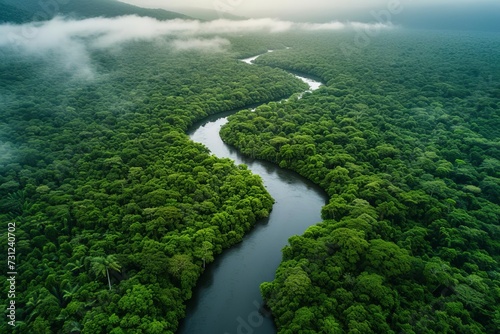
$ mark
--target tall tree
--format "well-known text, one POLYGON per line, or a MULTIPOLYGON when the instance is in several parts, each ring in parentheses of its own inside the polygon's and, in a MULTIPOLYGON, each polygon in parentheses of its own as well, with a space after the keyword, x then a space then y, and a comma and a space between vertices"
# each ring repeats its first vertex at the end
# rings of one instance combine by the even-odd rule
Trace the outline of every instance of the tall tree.
POLYGON ((106 276, 108 281, 109 288, 111 291, 111 282, 109 272, 110 269, 120 272, 121 266, 118 262, 115 255, 108 255, 107 257, 101 256, 95 257, 91 259, 91 269, 95 274, 97 276, 106 276))

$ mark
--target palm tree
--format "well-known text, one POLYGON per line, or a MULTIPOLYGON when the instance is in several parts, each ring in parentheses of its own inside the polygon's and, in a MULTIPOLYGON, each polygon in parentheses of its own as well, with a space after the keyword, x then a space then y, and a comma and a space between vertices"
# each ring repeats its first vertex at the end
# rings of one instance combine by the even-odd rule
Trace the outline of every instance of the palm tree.
MULTIPOLYGON (((38 291, 36 290, 30 294, 29 297, 28 301, 26 302, 25 311, 27 315, 26 320, 29 323, 32 319, 36 319, 39 313, 38 312, 39 308, 38 308, 41 303, 42 299, 42 294, 38 291)), ((16 323, 17 325, 17 320, 16 323)))
POLYGON ((106 276, 108 280, 109 288, 111 291, 111 283, 110 279, 109 270, 110 269, 120 272, 121 267, 116 258, 116 255, 108 255, 107 257, 101 256, 95 257, 91 259, 91 268, 94 273, 98 276, 106 276))
POLYGON ((79 322, 75 321, 71 321, 70 326, 70 333, 80 333, 82 330, 82 326, 79 322))
POLYGON ((73 262, 68 263, 66 266, 67 270, 68 269, 75 274, 77 274, 85 265, 84 257, 80 258, 82 259, 78 259, 73 262))
POLYGON ((78 291, 79 287, 79 285, 73 285, 67 284, 65 288, 64 290, 63 288, 63 297, 65 302, 69 302, 78 291))

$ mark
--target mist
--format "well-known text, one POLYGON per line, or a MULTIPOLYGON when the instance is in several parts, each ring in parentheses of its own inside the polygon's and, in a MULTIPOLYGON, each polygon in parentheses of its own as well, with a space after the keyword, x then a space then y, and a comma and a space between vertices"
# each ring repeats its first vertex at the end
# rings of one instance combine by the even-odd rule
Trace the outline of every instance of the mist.
POLYGON ((56 62, 59 68, 71 72, 76 76, 83 78, 92 79, 95 73, 92 67, 90 52, 94 50, 111 49, 132 41, 159 41, 168 36, 167 45, 174 50, 181 51, 194 50, 200 52, 221 52, 228 49, 230 45, 229 40, 218 36, 226 34, 259 33, 277 33, 291 31, 334 31, 346 29, 367 28, 378 29, 391 29, 393 25, 377 23, 372 25, 358 22, 301 23, 267 18, 232 21, 223 19, 205 22, 179 19, 166 21, 159 21, 150 17, 128 16, 123 16, 116 18, 92 18, 80 20, 72 20, 61 17, 57 17, 49 21, 32 23, 21 25, 5 24, 0 26, 0 51, 7 50, 14 54, 45 59, 49 58, 56 62))
POLYGON ((214 52, 223 52, 226 47, 230 44, 229 40, 222 38, 217 37, 212 39, 205 39, 195 38, 184 40, 175 40, 172 44, 175 49, 179 51, 192 50, 202 50, 214 52))
POLYGON ((161 0, 122 0, 120 1, 142 7, 153 8, 159 8, 176 11, 190 15, 189 7, 198 7, 212 10, 216 16, 222 18, 229 14, 255 18, 264 17, 273 17, 281 19, 302 22, 358 21, 367 22, 379 22, 375 14, 384 11, 391 7, 399 7, 398 13, 389 17, 393 24, 415 29, 500 31, 499 16, 500 18, 500 2, 496 0, 355 0, 348 1, 330 0, 314 0, 300 1, 278 0, 273 1, 253 0, 161 0))
MULTIPOLYGON (((107 48, 124 42, 136 40, 151 40, 164 36, 180 36, 260 32, 275 33, 296 30, 335 30, 353 28, 365 23, 354 22, 344 23, 340 22, 318 23, 296 23, 289 21, 267 18, 234 21, 223 19, 206 22, 179 19, 166 21, 159 21, 150 17, 128 16, 124 16, 116 18, 93 18, 81 20, 69 20, 58 16, 50 21, 18 25, 8 24, 0 25, 0 47, 14 46, 34 53, 48 49, 59 48, 71 42, 79 43, 84 39, 89 39, 91 47, 100 48, 107 48)), ((378 28, 391 28, 390 24, 377 23, 373 25, 378 28)))
MULTIPOLYGON (((4 139, 6 136, 7 129, 7 125, 0 120, 0 168, 3 168, 3 165, 10 163, 12 160, 14 152, 14 146, 9 142, 5 142, 4 139)), ((0 111, 8 108, 11 103, 15 102, 15 97, 11 94, 4 92, 0 89, 0 111)))
POLYGON ((12 145, 10 143, 2 142, 0 140, 0 166, 5 164, 11 161, 13 148, 12 149, 12 145))

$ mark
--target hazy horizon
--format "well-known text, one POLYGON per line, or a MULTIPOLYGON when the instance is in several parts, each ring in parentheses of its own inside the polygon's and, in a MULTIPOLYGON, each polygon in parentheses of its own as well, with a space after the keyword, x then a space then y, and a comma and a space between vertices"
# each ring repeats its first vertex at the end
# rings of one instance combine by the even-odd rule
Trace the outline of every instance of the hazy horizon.
POLYGON ((438 0, 434 1, 426 0, 417 2, 410 0, 371 0, 336 1, 326 0, 291 1, 279 0, 270 2, 259 0, 250 1, 244 0, 167 0, 120 0, 120 1, 142 7, 153 8, 159 8, 173 11, 188 7, 215 10, 222 19, 225 14, 229 14, 253 18, 269 17, 302 22, 354 21, 392 23, 413 28, 426 28, 476 30, 500 30, 498 19, 500 15, 500 2, 493 0, 438 0))

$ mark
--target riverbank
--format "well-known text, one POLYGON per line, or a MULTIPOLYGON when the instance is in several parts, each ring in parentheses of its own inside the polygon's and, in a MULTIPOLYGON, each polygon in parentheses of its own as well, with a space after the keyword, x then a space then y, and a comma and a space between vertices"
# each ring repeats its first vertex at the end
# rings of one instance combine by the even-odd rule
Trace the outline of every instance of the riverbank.
POLYGON ((287 243, 290 236, 302 234, 308 227, 321 221, 320 211, 327 200, 326 193, 316 185, 292 171, 285 170, 271 163, 253 159, 242 155, 236 150, 223 142, 219 135, 220 128, 227 123, 227 117, 240 110, 234 111, 208 117, 205 121, 196 125, 188 134, 192 140, 204 144, 216 157, 233 159, 237 165, 244 164, 254 173, 261 177, 265 186, 276 202, 269 218, 257 224, 253 230, 247 234, 241 243, 225 251, 210 265, 202 276, 197 288, 187 306, 187 314, 177 333, 181 334, 210 333, 236 333, 251 329, 263 334, 277 333, 271 317, 266 317, 258 311, 263 302, 259 288, 261 283, 272 279, 281 260, 281 250, 287 243))

